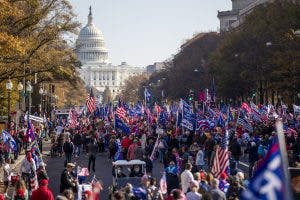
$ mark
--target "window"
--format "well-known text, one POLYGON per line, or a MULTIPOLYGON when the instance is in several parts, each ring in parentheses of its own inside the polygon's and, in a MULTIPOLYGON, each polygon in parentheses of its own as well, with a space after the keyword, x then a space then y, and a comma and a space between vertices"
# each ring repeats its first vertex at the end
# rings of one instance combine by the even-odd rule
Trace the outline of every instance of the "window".
POLYGON ((103 80, 106 80, 106 74, 105 73, 107 72, 103 72, 103 80))
POLYGON ((94 72, 94 81, 96 81, 96 72, 94 72))
POLYGON ((100 82, 102 79, 102 74, 103 73, 99 72, 99 78, 100 82))
POLYGON ((115 72, 112 72, 112 80, 115 80, 115 72))

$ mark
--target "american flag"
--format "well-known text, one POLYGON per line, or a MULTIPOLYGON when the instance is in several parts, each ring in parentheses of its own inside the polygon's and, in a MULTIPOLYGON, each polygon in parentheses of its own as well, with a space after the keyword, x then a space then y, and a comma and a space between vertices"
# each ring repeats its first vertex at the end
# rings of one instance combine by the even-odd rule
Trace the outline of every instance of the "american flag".
POLYGON ((227 169, 229 165, 228 147, 228 131, 226 130, 225 134, 221 141, 220 145, 217 147, 214 159, 212 168, 212 172, 216 178, 219 178, 221 173, 226 172, 227 169))
POLYGON ((88 96, 86 101, 86 105, 88 109, 89 113, 93 113, 96 109, 96 103, 92 88, 90 90, 90 94, 88 96))
POLYGON ((248 120, 244 118, 240 117, 239 116, 237 123, 237 124, 241 125, 244 129, 252 133, 253 132, 253 128, 251 124, 250 125, 250 121, 249 123, 248 120))
POLYGON ((117 107, 115 114, 122 120, 127 123, 129 122, 129 120, 127 116, 127 111, 122 107, 117 107))
POLYGON ((70 109, 69 114, 69 127, 74 128, 76 126, 77 122, 77 114, 75 110, 76 109, 70 109))

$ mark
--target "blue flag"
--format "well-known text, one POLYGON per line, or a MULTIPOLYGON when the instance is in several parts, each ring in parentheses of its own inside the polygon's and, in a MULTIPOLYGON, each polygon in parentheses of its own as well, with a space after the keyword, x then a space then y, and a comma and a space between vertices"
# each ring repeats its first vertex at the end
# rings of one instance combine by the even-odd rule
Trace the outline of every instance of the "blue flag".
POLYGON ((144 93, 144 97, 146 101, 145 103, 149 102, 150 100, 151 95, 147 88, 145 88, 144 93))
POLYGON ((258 168, 254 176, 250 181, 249 185, 248 190, 245 190, 242 194, 242 199, 247 200, 252 200, 256 199, 265 200, 273 199, 271 200, 286 200, 285 196, 287 191, 285 191, 284 186, 285 182, 284 169, 282 159, 282 155, 281 155, 278 142, 273 144, 273 145, 268 152, 266 156, 258 166, 258 168))
POLYGON ((130 129, 128 125, 124 122, 116 115, 115 116, 115 129, 118 129, 122 131, 127 134, 130 134, 130 129))
POLYGON ((225 125, 225 123, 222 117, 222 114, 220 114, 218 119, 217 122, 217 126, 224 127, 225 125))
POLYGON ((116 143, 117 147, 117 151, 114 157, 114 160, 117 161, 118 160, 122 160, 122 148, 119 138, 116 143))
POLYGON ((17 151, 17 145, 15 141, 9 132, 8 132, 4 130, 2 132, 2 139, 4 143, 10 142, 9 143, 10 147, 13 151, 17 151))
POLYGON ((195 119, 195 115, 193 114, 193 110, 192 106, 187 103, 183 100, 181 100, 182 106, 182 120, 181 125, 189 130, 194 130, 195 119))

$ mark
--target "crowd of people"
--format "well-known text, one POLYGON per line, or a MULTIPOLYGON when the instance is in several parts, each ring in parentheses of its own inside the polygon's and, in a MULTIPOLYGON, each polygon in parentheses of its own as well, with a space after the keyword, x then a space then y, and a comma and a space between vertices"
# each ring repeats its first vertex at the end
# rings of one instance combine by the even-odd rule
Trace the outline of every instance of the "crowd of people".
MULTIPOLYGON (((165 200, 232 199, 239 199, 242 192, 247 189, 249 181, 269 149, 276 140, 275 119, 270 117, 265 123, 252 121, 253 131, 249 131, 237 123, 236 117, 225 126, 204 127, 194 131, 188 130, 177 125, 176 116, 170 116, 165 124, 160 124, 155 117, 151 119, 147 116, 132 117, 129 122, 130 134, 115 128, 113 118, 99 118, 90 114, 90 117, 78 116, 76 126, 68 126, 68 122, 62 123, 58 119, 48 132, 52 143, 51 156, 65 156, 64 169, 61 175, 60 186, 60 193, 55 199, 74 199, 77 194, 80 180, 74 171, 75 166, 72 162, 73 157, 79 157, 83 153, 88 153, 88 162, 87 167, 89 172, 95 172, 97 168, 96 163, 97 153, 108 152, 108 160, 112 162, 118 160, 140 160, 145 162, 145 173, 137 166, 131 166, 129 177, 140 177, 140 183, 138 187, 128 182, 124 188, 113 188, 110 195, 109 199, 121 200, 142 199, 165 200), (229 160, 228 167, 217 175, 212 171, 217 148, 222 144, 225 138, 229 160), (239 170, 240 161, 246 163, 248 170, 239 170), (164 172, 158 178, 152 169, 160 169, 164 172)), ((16 188, 13 195, 13 199, 40 199, 41 195, 50 200, 54 199, 52 192, 47 188, 49 180, 45 168, 46 164, 40 159, 40 151, 36 148, 27 149, 30 144, 26 144, 26 157, 22 162, 20 170, 21 178, 15 184, 16 188)), ((300 116, 294 116, 287 114, 284 118, 286 146, 288 154, 290 166, 299 167, 300 143, 300 116)), ((83 199, 94 200, 99 199, 99 194, 102 189, 102 185, 98 183, 93 185, 92 190, 83 191, 83 199)), ((9 167, 10 157, 6 157, 3 166, 5 189, 11 180, 9 167)), ((121 168, 117 168, 117 175, 111 176, 126 177, 121 168)))

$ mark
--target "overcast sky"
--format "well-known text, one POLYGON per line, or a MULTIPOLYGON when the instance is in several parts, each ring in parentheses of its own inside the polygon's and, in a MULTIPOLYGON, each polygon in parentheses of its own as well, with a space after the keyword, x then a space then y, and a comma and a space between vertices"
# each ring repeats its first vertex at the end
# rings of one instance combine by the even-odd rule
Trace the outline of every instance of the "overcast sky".
POLYGON ((91 5, 94 19, 94 23, 103 33, 106 45, 109 52, 109 61, 115 65, 119 64, 124 61, 131 65, 136 66, 143 67, 156 62, 163 61, 177 52, 184 40, 192 37, 195 32, 217 31, 219 27, 219 22, 217 15, 217 10, 230 10, 231 6, 231 0, 70 0, 78 17, 83 27, 87 22, 87 18, 89 6, 91 5))

